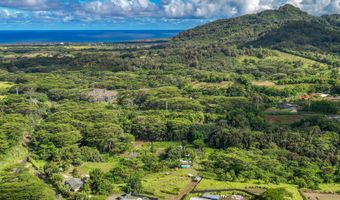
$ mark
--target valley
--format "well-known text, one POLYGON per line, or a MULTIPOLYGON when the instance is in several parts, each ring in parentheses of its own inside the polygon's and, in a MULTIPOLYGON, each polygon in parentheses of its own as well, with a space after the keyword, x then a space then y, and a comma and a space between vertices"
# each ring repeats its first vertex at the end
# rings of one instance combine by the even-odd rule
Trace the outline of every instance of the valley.
POLYGON ((328 200, 340 198, 340 37, 339 16, 335 15, 316 17, 308 14, 289 4, 277 10, 271 10, 235 18, 215 21, 183 32, 171 39, 162 42, 130 43, 69 44, 47 45, 5 45, 0 47, 0 199, 8 200, 25 199, 69 199, 73 200, 136 199, 140 198, 171 200, 205 198, 210 195, 223 199, 234 199, 240 195, 249 200, 296 200, 311 199, 328 200))

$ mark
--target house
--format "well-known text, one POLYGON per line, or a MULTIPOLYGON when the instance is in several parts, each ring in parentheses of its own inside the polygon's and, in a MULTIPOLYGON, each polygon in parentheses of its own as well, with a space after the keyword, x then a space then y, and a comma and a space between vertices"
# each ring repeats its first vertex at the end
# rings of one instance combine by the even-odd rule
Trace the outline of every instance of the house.
POLYGON ((84 182, 79 178, 74 178, 70 179, 66 181, 65 180, 65 185, 66 185, 70 186, 71 190, 75 192, 79 191, 79 190, 84 184, 84 182))
POLYGON ((295 104, 285 103, 281 103, 283 104, 279 104, 278 107, 278 108, 283 109, 287 109, 291 112, 294 113, 298 112, 299 106, 295 104))
POLYGON ((208 200, 205 198, 195 197, 191 197, 190 200, 208 200))
POLYGON ((120 200, 143 200, 143 198, 133 196, 132 194, 128 194, 124 195, 118 198, 120 200))
POLYGON ((203 198, 211 200, 220 200, 220 195, 216 195, 207 193, 205 193, 202 195, 202 199, 203 198))
POLYGON ((139 195, 134 195, 130 193, 126 194, 125 194, 120 197, 116 198, 119 200, 158 200, 158 198, 148 197, 143 196, 139 195))
POLYGON ((188 160, 180 160, 180 168, 190 168, 191 166, 191 164, 192 162, 188 160))

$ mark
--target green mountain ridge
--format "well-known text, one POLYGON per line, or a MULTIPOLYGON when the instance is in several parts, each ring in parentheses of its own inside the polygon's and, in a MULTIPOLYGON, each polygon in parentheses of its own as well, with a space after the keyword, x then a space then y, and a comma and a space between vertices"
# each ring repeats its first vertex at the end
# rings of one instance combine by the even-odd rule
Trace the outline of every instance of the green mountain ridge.
POLYGON ((231 19, 223 19, 194 28, 181 33, 173 40, 179 45, 189 43, 194 43, 201 45, 215 43, 219 45, 236 45, 239 47, 249 47, 253 46, 260 47, 278 48, 279 47, 290 48, 294 50, 316 50, 336 52, 340 51, 339 39, 340 31, 339 27, 340 21, 339 15, 330 15, 318 17, 310 15, 293 6, 288 4, 279 8, 278 10, 268 10, 257 14, 247 15, 231 19))

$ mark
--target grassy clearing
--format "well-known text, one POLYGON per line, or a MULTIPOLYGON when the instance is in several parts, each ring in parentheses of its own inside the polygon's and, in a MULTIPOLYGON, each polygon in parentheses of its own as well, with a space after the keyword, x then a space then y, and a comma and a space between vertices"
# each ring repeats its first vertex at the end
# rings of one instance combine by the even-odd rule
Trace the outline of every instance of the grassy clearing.
POLYGON ((85 162, 80 166, 78 167, 80 174, 89 174, 89 172, 97 168, 103 171, 104 172, 109 172, 110 170, 118 165, 118 160, 111 160, 113 161, 105 162, 85 162))
POLYGON ((238 57, 238 60, 242 62, 246 60, 247 59, 251 59, 256 60, 254 61, 260 60, 264 63, 268 63, 285 62, 289 61, 292 62, 303 62, 303 66, 301 67, 308 67, 312 65, 318 64, 323 67, 327 67, 328 66, 324 64, 316 61, 298 56, 282 52, 274 50, 273 49, 273 53, 276 55, 266 57, 261 59, 254 56, 242 56, 238 57))
POLYGON ((266 115, 265 118, 266 121, 271 124, 287 125, 290 124, 297 122, 305 118, 305 116, 301 115, 294 114, 296 115, 290 114, 292 115, 266 115))
POLYGON ((192 180, 188 177, 188 173, 195 174, 197 172, 193 169, 179 169, 181 170, 177 170, 169 171, 170 174, 168 175, 164 172, 146 175, 143 180, 143 187, 144 193, 153 195, 158 197, 161 199, 171 200, 176 198, 180 193, 191 181, 192 180))
POLYGON ((273 124, 284 125, 288 125, 299 121, 306 118, 315 116, 319 116, 320 114, 304 112, 295 113, 283 112, 272 113, 274 112, 270 113, 269 112, 266 116, 265 114, 265 119, 268 123, 273 124))
POLYGON ((227 182, 214 180, 208 179, 203 179, 200 183, 196 188, 196 190, 217 189, 225 189, 229 188, 242 189, 264 188, 286 188, 289 192, 293 194, 293 200, 303 200, 296 186, 287 184, 272 184, 258 183, 254 181, 252 182, 243 183, 239 182, 227 182))
POLYGON ((0 171, 4 170, 6 168, 19 163, 27 156, 28 152, 28 150, 22 146, 20 144, 19 146, 12 148, 10 152, 0 157, 0 171))
POLYGON ((288 86, 284 85, 278 85, 275 83, 271 81, 252 81, 252 84, 255 86, 267 87, 271 87, 279 89, 283 89, 288 86))
POLYGON ((200 89, 204 89, 208 88, 212 89, 217 88, 226 88, 230 87, 233 83, 232 81, 225 81, 218 83, 214 83, 198 82, 193 82, 192 84, 193 88, 200 89))

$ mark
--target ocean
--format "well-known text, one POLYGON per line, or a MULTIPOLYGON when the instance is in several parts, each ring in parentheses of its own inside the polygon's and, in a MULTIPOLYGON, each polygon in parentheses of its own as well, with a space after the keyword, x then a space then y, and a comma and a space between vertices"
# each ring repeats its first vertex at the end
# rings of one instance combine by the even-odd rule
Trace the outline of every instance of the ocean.
POLYGON ((34 43, 59 43, 63 42, 80 43, 87 43, 110 42, 125 42, 137 40, 158 39, 168 38, 172 37, 176 35, 181 31, 177 30, 48 30, 44 31, 40 30, 28 31, 0 31, 0 44, 11 44, 34 43))

